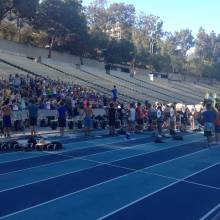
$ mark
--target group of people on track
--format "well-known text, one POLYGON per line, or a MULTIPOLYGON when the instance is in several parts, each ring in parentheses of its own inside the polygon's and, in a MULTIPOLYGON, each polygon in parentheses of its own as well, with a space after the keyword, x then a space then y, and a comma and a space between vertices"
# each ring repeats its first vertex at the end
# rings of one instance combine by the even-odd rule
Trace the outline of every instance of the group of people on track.
POLYGON ((68 85, 61 82, 58 84, 45 80, 36 79, 35 83, 34 83, 32 78, 19 78, 18 74, 13 77, 9 78, 9 81, 4 81, 2 87, 0 96, 1 108, 1 114, 3 121, 3 132, 5 137, 10 137, 10 130, 12 126, 11 116, 13 111, 15 111, 17 103, 21 103, 19 109, 23 107, 28 110, 30 131, 31 129, 31 135, 35 136, 38 122, 38 112, 41 108, 41 103, 36 97, 39 95, 44 98, 45 94, 45 89, 51 89, 51 93, 46 94, 46 99, 56 100, 56 105, 51 108, 57 110, 58 125, 60 128, 60 135, 64 135, 64 131, 66 126, 66 121, 68 117, 74 116, 72 106, 73 108, 72 102, 76 103, 77 99, 83 101, 80 106, 82 110, 78 111, 78 115, 83 122, 86 135, 89 135, 92 129, 94 115, 93 108, 94 101, 99 99, 100 107, 106 110, 106 118, 109 128, 109 135, 116 135, 116 129, 124 130, 124 132, 143 132, 144 129, 155 130, 160 138, 163 136, 163 131, 165 128, 169 129, 171 135, 175 134, 176 130, 185 131, 189 125, 192 131, 195 129, 195 121, 202 118, 204 125, 204 133, 207 138, 209 146, 215 142, 220 144, 220 104, 216 103, 214 107, 211 103, 207 103, 198 113, 194 108, 190 110, 185 105, 180 109, 176 109, 176 104, 170 104, 170 105, 157 102, 153 104, 146 102, 144 106, 140 103, 131 102, 127 108, 121 103, 118 100, 118 92, 116 86, 113 86, 112 93, 112 97, 110 100, 103 96, 101 102, 100 100, 101 96, 91 92, 82 92, 83 90, 75 85, 68 85), (37 84, 33 89, 33 94, 26 94, 26 97, 20 90, 21 83, 23 90, 33 84, 37 84), (213 142, 213 135, 215 132, 215 141, 213 142), (39 88, 43 89, 41 92, 39 88))

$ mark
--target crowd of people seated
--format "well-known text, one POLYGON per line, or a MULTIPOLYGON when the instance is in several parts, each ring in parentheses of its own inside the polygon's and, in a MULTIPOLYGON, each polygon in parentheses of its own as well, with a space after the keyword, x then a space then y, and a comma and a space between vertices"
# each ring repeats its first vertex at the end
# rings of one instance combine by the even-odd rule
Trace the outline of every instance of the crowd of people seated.
POLYGON ((85 101, 89 99, 91 103, 94 108, 102 108, 103 104, 103 97, 97 92, 87 88, 79 86, 79 85, 73 82, 65 83, 62 81, 54 81, 47 78, 37 77, 32 77, 29 75, 20 75, 16 74, 14 75, 10 75, 8 79, 2 79, 0 82, 0 103, 2 104, 7 99, 13 111, 27 109, 30 102, 33 98, 38 105, 40 109, 46 109, 50 110, 52 109, 56 109, 61 99, 65 99, 69 112, 77 105, 83 106, 85 101))
POLYGON ((76 83, 65 83, 62 81, 54 81, 50 79, 41 77, 33 77, 29 75, 16 75, 11 75, 7 78, 0 80, 0 107, 2 122, 1 130, 5 137, 10 137, 12 124, 11 117, 14 111, 18 111, 27 110, 29 114, 29 124, 32 136, 36 135, 38 122, 38 110, 57 110, 57 122, 60 129, 60 134, 64 136, 64 129, 67 125, 66 120, 78 116, 78 128, 84 127, 86 135, 89 135, 92 129, 100 127, 102 128, 109 127, 109 134, 114 135, 118 132, 124 133, 129 132, 143 132, 145 129, 157 132, 158 137, 163 137, 163 129, 168 129, 173 136, 177 131, 196 130, 196 125, 199 121, 204 126, 205 134, 208 138, 209 145, 212 141, 210 138, 215 130, 216 134, 216 141, 219 142, 220 124, 220 109, 218 104, 210 104, 197 109, 193 106, 190 108, 183 104, 179 106, 174 103, 166 104, 157 102, 153 103, 131 103, 127 106, 118 101, 118 92, 115 85, 112 90, 112 98, 108 98, 93 90, 80 86, 76 83), (94 116, 93 109, 97 108, 104 109, 105 115, 94 116))

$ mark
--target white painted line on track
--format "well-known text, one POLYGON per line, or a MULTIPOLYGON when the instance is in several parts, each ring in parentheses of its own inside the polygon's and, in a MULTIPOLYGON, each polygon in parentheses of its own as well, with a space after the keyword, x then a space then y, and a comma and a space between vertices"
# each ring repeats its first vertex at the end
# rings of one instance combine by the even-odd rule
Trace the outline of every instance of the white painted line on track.
MULTIPOLYGON (((202 217, 198 220, 205 220, 209 218, 216 210, 220 209, 220 203, 218 204, 212 209, 202 217)), ((209 220, 215 220, 215 217, 212 217, 214 218, 209 220)))
POLYGON ((102 220, 120 211, 129 207, 130 206, 134 205, 136 203, 149 197, 166 189, 183 181, 184 179, 189 178, 195 175, 203 172, 207 170, 220 164, 220 162, 216 163, 205 168, 199 171, 187 176, 172 183, 168 185, 167 186, 153 192, 138 199, 132 202, 127 204, 128 205, 123 206, 120 208, 112 212, 107 214, 107 215, 101 217, 97 220, 102 220))

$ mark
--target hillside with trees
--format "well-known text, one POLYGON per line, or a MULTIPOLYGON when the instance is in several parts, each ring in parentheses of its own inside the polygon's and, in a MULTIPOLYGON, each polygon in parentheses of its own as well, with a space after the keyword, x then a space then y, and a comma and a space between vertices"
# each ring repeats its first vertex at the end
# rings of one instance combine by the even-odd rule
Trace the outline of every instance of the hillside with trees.
POLYGON ((102 60, 112 63, 130 65, 145 68, 151 71, 164 72, 177 72, 181 74, 192 74, 199 77, 203 76, 216 78, 220 80, 220 34, 214 32, 208 33, 201 27, 195 37, 192 35, 192 31, 188 29, 181 29, 172 33, 164 29, 163 22, 160 17, 152 14, 148 15, 142 12, 137 12, 134 5, 122 3, 113 3, 108 5, 106 0, 94 0, 91 4, 86 7, 82 6, 82 1, 78 0, 0 0, 0 37, 9 40, 38 47, 48 47, 48 58, 52 57, 52 50, 63 51, 76 55, 82 58, 85 57, 102 60))

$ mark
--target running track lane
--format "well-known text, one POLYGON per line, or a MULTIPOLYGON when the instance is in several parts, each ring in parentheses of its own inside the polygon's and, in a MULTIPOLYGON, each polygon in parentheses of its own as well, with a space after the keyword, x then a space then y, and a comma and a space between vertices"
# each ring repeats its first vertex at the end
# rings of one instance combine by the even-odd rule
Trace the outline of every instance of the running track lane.
POLYGON ((199 184, 208 185, 214 187, 219 188, 219 192, 220 190, 220 164, 212 168, 208 169, 202 173, 186 179, 187 181, 194 182, 199 184))
MULTIPOLYGON (((81 157, 90 155, 114 150, 113 148, 105 147, 92 147, 81 149, 66 152, 62 155, 56 154, 46 155, 27 159, 8 162, 0 164, 0 174, 3 174, 29 168, 35 167, 65 160, 72 159, 71 157, 81 157)), ((151 153, 147 153, 140 156, 132 157, 133 158, 119 160, 119 161, 111 164, 119 166, 123 166, 131 168, 140 169, 161 162, 183 155, 201 150, 205 144, 201 142, 194 142, 196 143, 186 144, 161 151, 151 153)))
MULTIPOLYGON (((114 150, 116 149, 109 147, 111 146, 107 145, 108 147, 101 146, 97 146, 80 149, 73 150, 61 153, 62 155, 56 154, 40 156, 26 159, 2 163, 0 163, 0 175, 3 174, 29 168, 35 167, 52 163, 67 160, 72 158, 70 157, 80 157, 87 156, 99 153, 101 153, 114 150)), ((148 138, 143 138, 145 139, 140 139, 141 143, 144 141, 147 143, 151 142, 152 140, 148 138)), ((135 142, 131 141, 130 146, 134 145, 134 146, 139 142, 135 141, 135 142)), ((119 144, 122 142, 116 142, 119 144)))
POLYGON ((48 179, 48 180, 35 183, 26 186, 20 187, 10 190, 4 191, 0 193, 0 217, 12 213, 16 212, 35 205, 45 202, 64 195, 81 190, 86 188, 109 180, 132 172, 131 170, 120 168, 113 167, 108 165, 100 165, 100 166, 82 171, 70 174, 65 175, 60 177, 48 179))
MULTIPOLYGON (((124 175, 129 173, 136 172, 132 170, 124 168, 110 166, 108 165, 100 165, 100 166, 77 172, 53 178, 30 184, 30 185, 19 187, 10 190, 2 191, 0 194, 0 217, 12 213, 28 208, 33 206, 65 195, 71 193, 87 188, 92 186, 124 175)), ((183 156, 202 149, 196 146, 196 142, 192 144, 194 145, 189 148, 194 148, 194 151, 187 151, 185 152, 181 150, 182 154, 178 154, 178 156, 183 156)), ((152 153, 150 158, 147 158, 151 161, 151 165, 158 163, 159 162, 154 160, 155 155, 152 153)), ((172 158, 175 158, 177 154, 175 152, 184 147, 173 148, 173 151, 169 152, 174 154, 172 158)), ((160 162, 167 161, 171 157, 166 154, 161 158, 160 162), (169 156, 167 160, 166 156, 169 156)), ((136 156, 134 160, 138 163, 136 156)), ((164 152, 162 151, 159 153, 164 154, 164 152)), ((187 145, 188 147, 191 145, 187 145)))
POLYGON ((91 148, 80 149, 72 151, 66 152, 65 151, 65 155, 53 154, 40 156, 26 159, 13 161, 0 164, 0 174, 3 174, 29 168, 35 167, 52 163, 57 162, 68 160, 73 158, 74 157, 80 157, 90 155, 97 153, 105 152, 115 150, 115 149, 107 147, 89 147, 91 148))
MULTIPOLYGON (((217 205, 220 201, 220 191, 202 186, 184 182, 179 182, 167 188, 141 200, 140 201, 117 212, 107 217, 101 219, 110 220, 117 220, 121 219, 132 220, 136 219, 141 220, 177 220, 198 220, 210 210, 217 205)), ((218 173, 215 174, 218 175, 218 173)))
POLYGON ((158 151, 141 155, 126 159, 124 159, 111 163, 112 165, 124 167, 132 169, 142 169, 158 163, 182 156, 188 154, 204 149, 204 148, 207 144, 203 142, 193 142, 195 143, 186 144, 179 146, 167 149, 162 151, 158 151))

